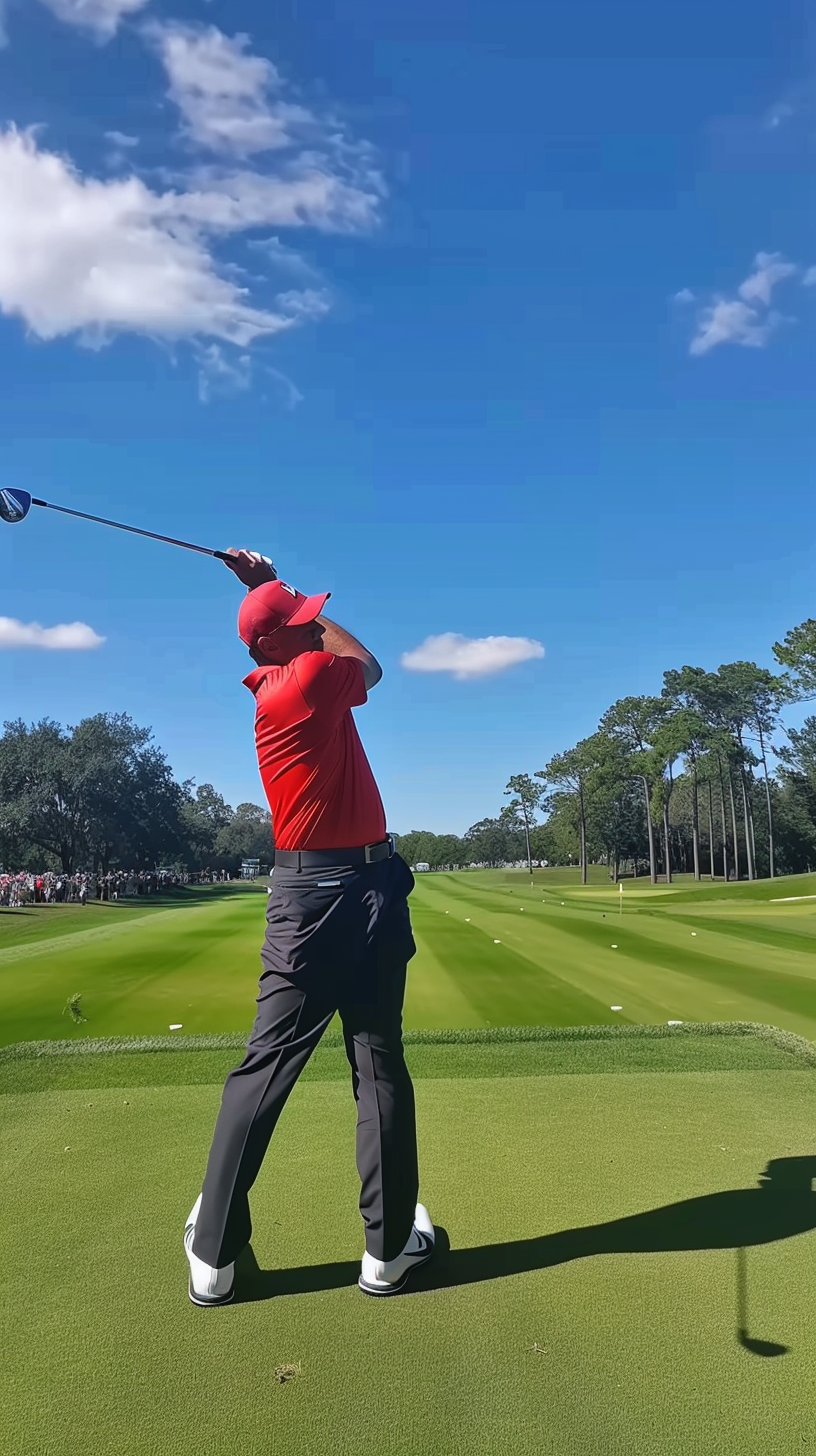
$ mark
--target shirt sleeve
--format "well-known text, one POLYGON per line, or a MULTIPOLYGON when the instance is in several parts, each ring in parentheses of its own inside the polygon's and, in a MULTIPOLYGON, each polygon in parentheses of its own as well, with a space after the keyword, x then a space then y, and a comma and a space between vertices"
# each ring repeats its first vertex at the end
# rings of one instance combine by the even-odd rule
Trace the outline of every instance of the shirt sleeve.
POLYGON ((337 724, 349 709, 364 705, 367 701, 363 664, 359 659, 317 651, 300 655, 295 660, 295 676, 306 703, 315 715, 337 724))

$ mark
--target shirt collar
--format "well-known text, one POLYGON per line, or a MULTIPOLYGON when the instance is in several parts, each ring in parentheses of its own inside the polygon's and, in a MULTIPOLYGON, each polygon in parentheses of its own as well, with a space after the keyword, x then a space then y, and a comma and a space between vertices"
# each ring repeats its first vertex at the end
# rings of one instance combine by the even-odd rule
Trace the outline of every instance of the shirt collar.
POLYGON ((254 693, 264 679, 270 672, 275 670, 271 665, 265 665, 254 669, 242 680, 242 684, 254 693))
POLYGON ((293 671, 294 662, 284 666, 269 664, 254 668, 246 677, 242 679, 242 684, 255 694, 262 683, 273 674, 278 674, 281 678, 293 671))

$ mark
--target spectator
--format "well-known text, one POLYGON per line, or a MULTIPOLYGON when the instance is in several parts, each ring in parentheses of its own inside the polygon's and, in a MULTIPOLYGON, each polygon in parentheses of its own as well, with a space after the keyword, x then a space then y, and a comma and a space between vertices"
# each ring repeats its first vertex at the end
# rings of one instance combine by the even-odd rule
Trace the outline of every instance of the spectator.
POLYGON ((87 871, 75 871, 69 874, 63 871, 0 871, 0 907, 14 909, 30 904, 86 904, 89 893, 94 893, 97 900, 112 902, 125 898, 138 897, 200 883, 223 883, 231 878, 226 871, 216 871, 208 868, 203 871, 177 873, 119 869, 88 875, 87 871))

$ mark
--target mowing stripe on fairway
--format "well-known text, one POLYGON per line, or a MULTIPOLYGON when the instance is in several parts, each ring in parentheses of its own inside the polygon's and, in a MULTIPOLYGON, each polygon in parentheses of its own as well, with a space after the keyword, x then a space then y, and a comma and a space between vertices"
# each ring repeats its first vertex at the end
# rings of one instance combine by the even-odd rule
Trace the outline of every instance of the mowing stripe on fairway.
MULTIPOLYGON (((474 923, 467 925, 443 914, 435 918, 431 934, 437 954, 445 959, 450 975, 461 987, 471 1006, 483 1023, 495 1022, 500 1014, 502 1024, 518 1024, 530 1019, 532 1006, 546 1006, 546 1022, 553 1025, 587 1024, 612 1021, 612 1014, 582 987, 569 984, 562 978, 511 945, 494 945, 493 934, 474 923)), ((421 927, 427 923, 419 913, 416 918, 421 927)))
MULTIPOLYGON (((633 1015, 654 1019, 660 1015, 661 1003, 655 996, 642 998, 642 973, 635 978, 610 966, 608 976, 598 973, 597 956, 627 958, 649 967, 654 980, 649 990, 665 985, 665 972, 674 972, 682 1006, 689 1002, 689 982, 706 983, 703 1005, 695 992, 693 1020, 701 1020, 708 1002, 717 1016, 726 1003, 745 1009, 745 1015, 761 1021, 774 1020, 780 1010, 786 1012, 790 1026, 805 1036, 812 1028, 813 992, 808 982, 816 977, 815 936, 806 955, 798 942, 796 951, 776 948, 779 960, 796 970, 776 969, 769 965, 768 949, 757 946, 754 954, 747 954, 744 945, 738 946, 738 960, 726 943, 728 923, 716 935, 706 921, 704 950, 702 938, 692 949, 680 943, 673 915, 609 916, 604 922, 595 911, 550 906, 525 902, 523 917, 518 904, 507 909, 507 896, 499 891, 487 909, 475 893, 465 896, 473 912, 470 926, 501 937, 503 946, 536 966, 536 995, 541 991, 539 960, 544 945, 548 963, 560 980, 567 979, 584 995, 590 983, 629 985, 637 1000, 628 1004, 633 1015), (567 954, 558 937, 568 937, 584 946, 594 959, 567 954), (734 998, 712 999, 715 989, 737 992, 734 998), (751 961, 761 973, 755 992, 752 984, 751 961)), ((599 999, 606 1008, 618 1001, 599 987, 599 999)), ((452 916, 444 916, 434 904, 433 909, 442 921, 450 922, 452 916)), ((432 896, 441 905, 446 896, 432 896)))
MULTIPOLYGON (((410 904, 419 954, 409 964, 404 1026, 530 1025, 618 1025, 622 1020, 656 1022, 732 1018, 775 1023, 810 1039, 816 1038, 815 941, 808 932, 816 922, 812 906, 768 906, 767 900, 709 901, 698 908, 691 892, 673 896, 670 908, 656 909, 653 899, 618 916, 613 897, 584 899, 561 888, 544 896, 518 879, 512 884, 474 875, 418 877, 410 904), (751 941, 751 921, 763 934, 751 941)), ((182 905, 86 930, 78 915, 76 933, 26 946, 25 955, 0 956, 0 1043, 47 1037, 80 1041, 89 1036, 166 1035, 170 1024, 181 1024, 180 1036, 221 1031, 248 1034, 254 1012, 266 900, 263 893, 182 905), (87 1021, 75 1026, 64 1013, 68 996, 79 991, 87 1021)))
POLYGON ((105 902, 90 899, 84 908, 75 902, 58 905, 31 905, 18 909, 0 908, 0 944, 4 951, 21 944, 41 943, 58 937, 150 918, 167 911, 182 909, 189 910, 219 903, 225 904, 266 898, 263 892, 247 885, 239 889, 236 885, 230 893, 224 893, 224 887, 198 887, 196 891, 164 895, 160 894, 105 902))
MULTIPOLYGON (((745 952, 741 945, 739 962, 696 945, 693 953, 684 947, 661 916, 612 917, 604 922, 595 914, 573 910, 549 914, 546 906, 530 907, 523 931, 518 911, 507 911, 503 906, 500 911, 492 909, 482 916, 501 931, 521 955, 535 933, 542 936, 546 922, 546 946, 549 960, 555 961, 555 939, 558 935, 569 936, 593 951, 630 957, 659 973, 668 970, 750 996, 750 970, 746 970, 745 952), (612 941, 618 945, 618 951, 612 952, 612 941)), ((801 971, 771 970, 765 951, 758 951, 757 959, 762 968, 762 1002, 766 1007, 805 1016, 812 1016, 813 991, 808 981, 816 979, 816 959, 808 961, 799 951, 790 954, 801 955, 801 971)), ((708 929, 704 939, 711 939, 708 929)))
MULTIPOLYGON (((414 936, 422 966, 422 999, 423 1015, 430 1025, 455 1025, 464 1027, 483 1024, 483 1019, 474 1007, 467 988, 461 984, 450 964, 438 954, 438 941, 436 937, 424 934, 414 923, 414 936)), ((412 961, 408 967, 406 1003, 413 999, 412 961)))
POLYGON ((727 937, 743 941, 754 947, 765 946, 785 953, 786 958, 799 953, 802 957, 803 972, 816 976, 816 916, 813 920, 813 928, 811 932, 761 921, 752 917, 750 922, 731 920, 712 914, 691 915, 668 910, 665 914, 666 921, 715 932, 727 937))
MULTIPOLYGON (((688 961, 691 969, 698 967, 706 961, 734 961, 750 974, 753 968, 771 978, 779 976, 797 981, 816 979, 816 936, 806 950, 800 941, 795 948, 771 943, 772 955, 767 945, 751 944, 750 933, 732 938, 746 942, 732 947, 727 944, 731 931, 730 922, 708 922, 689 917, 644 915, 600 921, 597 916, 574 912, 551 918, 531 914, 531 920, 545 919, 548 935, 552 929, 557 929, 603 951, 615 940, 620 946, 630 943, 653 955, 657 965, 668 956, 675 965, 679 958, 688 961), (696 928, 698 945, 690 946, 692 928, 696 928), (785 969, 777 972, 770 962, 776 958, 785 969)), ((519 921, 513 919, 513 934, 519 934, 519 921)))
MULTIPOLYGON (((615 955, 624 954, 646 966, 654 973, 670 970, 710 985, 737 992, 752 999, 751 971, 742 956, 738 961, 704 950, 700 944, 692 953, 678 943, 666 943, 662 936, 662 928, 651 921, 639 921, 615 929, 614 937, 619 948, 615 955)), ((771 1008, 805 1016, 813 1001, 812 974, 809 966, 807 975, 800 973, 770 969, 767 965, 762 966, 762 1002, 771 1008)), ((558 928, 562 935, 570 936, 597 951, 611 949, 612 932, 592 921, 572 916, 561 921, 558 928)))
MULTIPOLYGON (((546 1000, 548 1023, 560 1024, 553 1009, 556 999, 550 988, 557 985, 570 1010, 580 1001, 589 1005, 592 1024, 613 1024, 629 1020, 661 1021, 668 1007, 682 1021, 723 1020, 725 1007, 732 1007, 738 1019, 748 1018, 764 1023, 776 1021, 778 1007, 748 993, 739 966, 731 966, 731 975, 739 981, 740 995, 722 998, 715 993, 724 988, 704 973, 706 957, 696 964, 696 974, 689 973, 686 954, 677 952, 683 968, 673 970, 657 962, 654 947, 621 937, 617 951, 609 944, 607 965, 599 964, 598 951, 591 946, 577 950, 573 930, 563 921, 557 930, 548 925, 546 945, 550 971, 542 971, 538 952, 523 944, 501 949, 515 958, 514 989, 522 1009, 546 1000), (611 1005, 622 1004, 623 1012, 611 1013, 611 1005), (644 962, 650 972, 644 985, 644 962)), ((504 1007, 507 992, 503 984, 497 985, 492 957, 484 1002, 477 992, 472 957, 460 972, 473 987, 473 1000, 489 1008, 501 998, 504 1007)), ((789 1027, 805 1037, 812 1028, 812 1017, 788 1014, 789 1027)), ((514 932, 506 931, 508 940, 514 932)))
POLYGON ((63 1013, 68 995, 80 991, 89 1028, 102 1034, 167 1031, 171 1022, 181 1022, 187 1028, 201 1033, 221 1028, 238 1031, 251 1024, 260 968, 259 951, 263 936, 265 896, 255 901, 218 902, 175 909, 120 923, 112 934, 85 932, 28 946, 22 962, 14 949, 8 961, 0 960, 0 1042, 6 1043, 30 1036, 74 1036, 84 1034, 84 1026, 74 1026, 63 1013))
MULTIPOLYGON (((221 900, 159 910, 155 908, 150 914, 136 915, 95 927, 36 939, 5 948, 0 947, 0 968, 26 960, 60 955, 63 951, 70 950, 125 936, 130 932, 149 934, 155 933, 161 940, 178 919, 183 919, 185 930, 194 935, 196 919, 205 916, 207 926, 212 926, 217 918, 246 914, 246 902, 237 898, 233 901, 221 900)), ((254 899, 250 902, 257 912, 260 907, 254 899)))

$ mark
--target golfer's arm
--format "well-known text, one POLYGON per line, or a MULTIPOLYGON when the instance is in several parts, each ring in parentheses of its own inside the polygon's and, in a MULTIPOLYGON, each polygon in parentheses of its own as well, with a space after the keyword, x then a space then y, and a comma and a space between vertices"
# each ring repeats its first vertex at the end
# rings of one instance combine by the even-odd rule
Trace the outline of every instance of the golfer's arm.
POLYGON ((371 653, 352 635, 326 617, 321 616, 316 620, 323 630, 323 651, 344 657, 354 657, 362 662, 366 689, 368 691, 379 682, 382 676, 382 669, 371 653))

